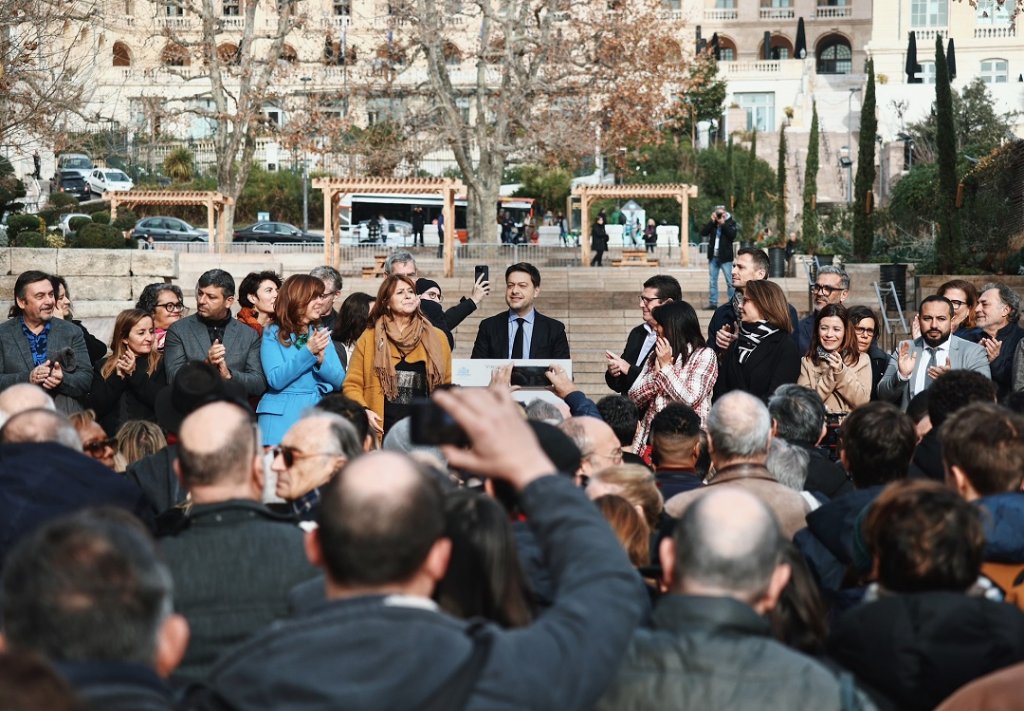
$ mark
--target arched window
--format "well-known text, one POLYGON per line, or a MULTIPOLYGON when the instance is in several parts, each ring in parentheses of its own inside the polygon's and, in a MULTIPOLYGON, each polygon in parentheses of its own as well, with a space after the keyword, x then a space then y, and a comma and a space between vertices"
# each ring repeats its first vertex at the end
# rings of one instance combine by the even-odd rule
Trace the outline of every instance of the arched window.
POLYGON ((841 35, 832 34, 824 37, 818 42, 816 70, 818 74, 852 74, 852 51, 849 41, 841 35))
POLYGON ((161 56, 161 62, 164 66, 179 67, 189 66, 190 62, 190 58, 186 49, 180 45, 172 43, 168 43, 163 50, 161 56))
MULTIPOLYGON (((773 34, 770 39, 770 51, 768 55, 768 59, 775 60, 794 58, 794 48, 792 43, 785 35, 779 34, 773 34)), ((758 47, 758 59, 764 58, 764 42, 762 41, 758 47)))
POLYGON ((113 44, 112 51, 112 65, 115 67, 127 67, 131 66, 131 54, 129 48, 122 42, 118 41, 113 44))
POLYGON ((720 35, 718 38, 718 57, 719 61, 736 61, 737 57, 737 48, 735 42, 730 38, 720 35))

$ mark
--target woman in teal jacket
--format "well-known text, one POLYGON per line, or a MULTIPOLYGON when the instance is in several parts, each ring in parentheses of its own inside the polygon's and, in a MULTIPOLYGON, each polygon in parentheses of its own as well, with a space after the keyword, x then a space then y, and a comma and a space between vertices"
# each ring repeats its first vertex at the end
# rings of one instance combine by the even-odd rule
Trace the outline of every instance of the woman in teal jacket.
POLYGON ((323 308, 324 284, 320 279, 306 275, 294 275, 285 280, 278 293, 274 323, 264 329, 261 344, 261 358, 268 388, 256 408, 264 445, 276 445, 304 410, 318 403, 325 394, 339 390, 346 374, 332 342, 330 329, 319 327, 319 315, 323 308))

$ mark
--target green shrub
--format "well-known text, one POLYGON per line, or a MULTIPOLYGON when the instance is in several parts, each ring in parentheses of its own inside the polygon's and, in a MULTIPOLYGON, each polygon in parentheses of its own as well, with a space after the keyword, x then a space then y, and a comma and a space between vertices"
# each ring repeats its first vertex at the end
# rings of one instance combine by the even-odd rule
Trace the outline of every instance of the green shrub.
POLYGON ((84 216, 72 217, 68 222, 68 227, 70 232, 76 232, 84 226, 93 222, 90 217, 84 216))
POLYGON ((50 248, 64 248, 67 246, 67 242, 64 236, 59 232, 48 232, 44 238, 44 246, 50 248))
POLYGON ((80 228, 70 246, 77 248, 115 249, 124 248, 128 245, 121 231, 109 225, 96 223, 89 223, 80 228))
POLYGON ((126 209, 119 209, 117 217, 113 222, 112 225, 122 231, 130 230, 135 225, 139 218, 132 210, 126 209))
POLYGON ((8 241, 11 247, 35 248, 44 248, 48 246, 44 235, 37 230, 31 229, 25 230, 18 233, 8 241))
POLYGON ((49 205, 55 208, 59 208, 71 206, 77 206, 78 200, 73 196, 67 193, 59 192, 51 192, 49 199, 49 205))
POLYGON ((106 225, 110 225, 110 213, 107 211, 99 211, 92 214, 92 221, 96 223, 106 225))
POLYGON ((15 214, 8 217, 8 232, 17 236, 22 232, 31 231, 36 231, 41 237, 45 230, 43 221, 36 215, 28 214, 15 214))

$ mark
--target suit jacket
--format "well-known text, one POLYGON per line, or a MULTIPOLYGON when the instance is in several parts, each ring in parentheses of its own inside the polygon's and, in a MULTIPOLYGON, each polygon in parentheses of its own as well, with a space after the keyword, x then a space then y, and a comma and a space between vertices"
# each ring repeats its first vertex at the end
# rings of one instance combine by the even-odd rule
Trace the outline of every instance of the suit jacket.
MULTIPOLYGON (((260 336, 253 330, 231 317, 225 327, 223 344, 226 351, 226 362, 234 380, 243 386, 248 397, 259 397, 267 388, 260 357, 260 336)), ((205 361, 212 343, 207 328, 195 314, 175 322, 168 330, 165 338, 164 359, 168 383, 172 384, 177 371, 190 360, 205 361)))
MULTIPOLYGON (((911 341, 911 352, 918 355, 915 367, 908 380, 904 381, 899 378, 898 367, 898 359, 899 347, 890 357, 890 361, 885 374, 879 383, 877 390, 878 398, 898 404, 905 411, 912 397, 910 384, 915 381, 919 370, 927 367, 928 358, 924 350, 923 336, 911 341)), ((991 377, 988 358, 985 349, 979 345, 951 335, 949 351, 949 363, 953 369, 966 369, 981 373, 986 377, 991 377)))
MULTIPOLYGON (((78 400, 88 393, 92 383, 93 369, 82 331, 79 327, 69 322, 56 318, 51 320, 47 343, 47 359, 54 361, 64 349, 69 348, 74 352, 76 366, 73 371, 65 370, 62 383, 50 393, 58 410, 66 414, 82 410, 78 400)), ((21 329, 21 318, 15 317, 0 324, 0 391, 16 384, 29 382, 29 374, 34 365, 28 342, 21 329)))
MULTIPOLYGON (((535 359, 571 359, 564 323, 535 312, 535 318, 529 353, 524 357, 535 359)), ((507 310, 481 321, 471 357, 475 359, 508 359, 510 346, 508 331, 509 310, 507 310)))
MULTIPOLYGON (((641 372, 642 366, 635 365, 636 361, 644 362, 639 358, 648 334, 645 324, 641 324, 630 331, 621 358, 629 364, 629 372, 614 377, 609 371, 605 372, 605 381, 610 389, 621 394, 626 394, 641 372)), ((652 351, 649 347, 643 354, 645 358, 652 351)))

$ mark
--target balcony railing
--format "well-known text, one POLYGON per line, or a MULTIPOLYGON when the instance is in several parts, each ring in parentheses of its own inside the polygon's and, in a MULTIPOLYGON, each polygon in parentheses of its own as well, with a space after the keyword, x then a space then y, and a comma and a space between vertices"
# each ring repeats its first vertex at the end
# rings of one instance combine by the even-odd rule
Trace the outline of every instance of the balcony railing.
POLYGON ((350 26, 351 22, 351 17, 348 15, 328 15, 320 17, 319 24, 322 29, 339 29, 350 26))
POLYGON ((240 31, 244 28, 245 22, 245 18, 241 16, 222 16, 220 20, 224 31, 240 31))
POLYGON ((761 73, 776 74, 781 73, 781 62, 777 60, 766 60, 764 61, 748 61, 720 62, 719 66, 725 74, 748 73, 761 73))
POLYGON ((999 39, 1012 38, 1016 37, 1015 26, 1006 26, 1004 27, 977 27, 974 29, 973 36, 976 39, 999 39))
POLYGON ((932 29, 914 29, 917 41, 934 41, 938 37, 948 37, 948 28, 934 28, 932 29))
POLYGON ((852 7, 849 5, 841 6, 817 6, 816 11, 816 18, 823 19, 848 18, 852 16, 852 7))
POLYGON ((193 28, 195 18, 188 16, 163 16, 157 18, 156 24, 158 28, 162 29, 177 30, 188 30, 193 28))
POLYGON ((704 19, 707 21, 732 21, 738 19, 738 10, 734 8, 726 8, 722 9, 716 8, 714 9, 705 9, 704 14, 704 19))
POLYGON ((795 17, 795 12, 793 8, 767 7, 761 7, 759 13, 759 18, 762 20, 768 20, 791 19, 795 17))

